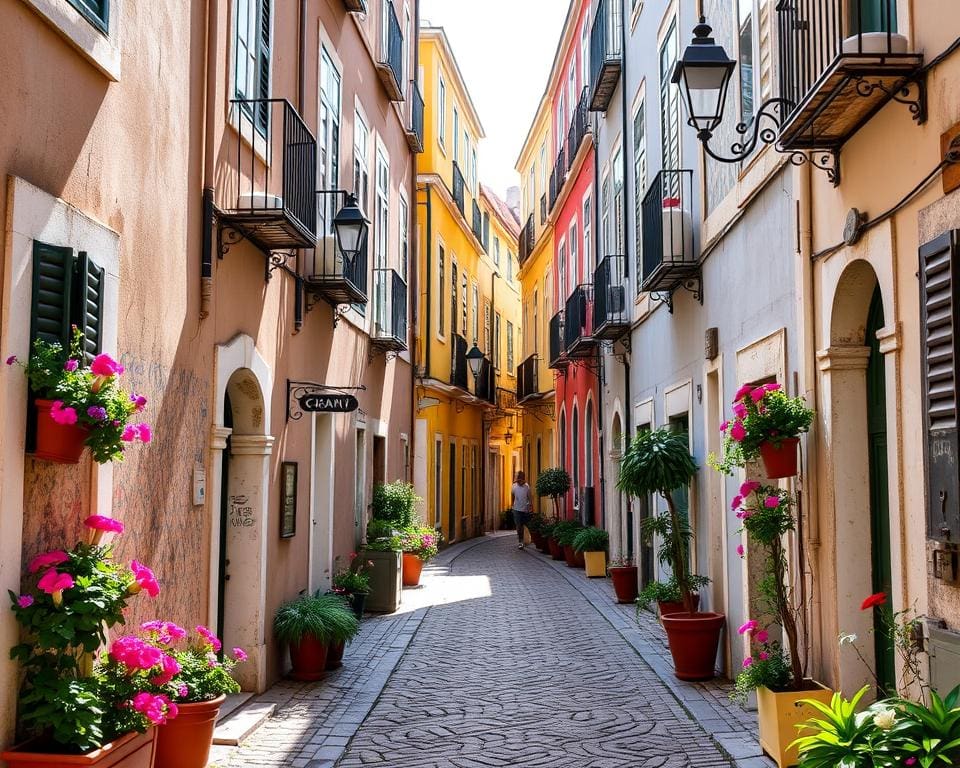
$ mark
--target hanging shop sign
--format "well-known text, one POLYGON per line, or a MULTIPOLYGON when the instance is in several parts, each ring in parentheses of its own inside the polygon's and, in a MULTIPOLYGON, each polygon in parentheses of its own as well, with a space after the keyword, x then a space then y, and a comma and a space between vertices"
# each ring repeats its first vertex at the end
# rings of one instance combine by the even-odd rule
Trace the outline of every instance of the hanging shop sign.
POLYGON ((357 410, 359 406, 357 398, 352 395, 344 394, 318 393, 320 394, 307 394, 298 398, 300 408, 306 413, 348 413, 357 410))
POLYGON ((287 420, 299 421, 305 413, 355 413, 359 407, 358 398, 349 392, 366 390, 364 386, 333 386, 311 382, 287 381, 287 420))

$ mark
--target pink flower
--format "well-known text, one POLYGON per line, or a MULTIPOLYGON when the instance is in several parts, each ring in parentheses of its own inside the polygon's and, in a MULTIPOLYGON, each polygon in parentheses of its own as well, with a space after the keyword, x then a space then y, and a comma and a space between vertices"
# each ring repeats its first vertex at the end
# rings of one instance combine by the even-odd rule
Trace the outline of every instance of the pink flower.
POLYGON ((107 412, 105 408, 98 406, 89 406, 86 412, 89 417, 95 420, 101 421, 107 419, 107 412))
POLYGON ((110 377, 116 375, 122 374, 124 370, 123 366, 118 363, 106 354, 98 354, 91 363, 90 370, 95 376, 102 377, 110 377))
POLYGON ((753 661, 752 657, 748 656, 743 660, 743 665, 742 663, 743 668, 746 668, 752 665, 753 661))
POLYGON ((181 666, 174 657, 167 655, 163 655, 160 663, 161 669, 161 673, 150 678, 150 682, 154 685, 159 686, 165 685, 171 681, 175 675, 181 671, 181 666))
POLYGON ((124 429, 121 435, 121 440, 125 442, 133 442, 136 438, 138 434, 138 431, 134 425, 127 425, 124 429))
POLYGON ((740 488, 740 494, 744 497, 746 497, 757 490, 761 487, 760 483, 756 481, 747 481, 742 484, 740 488))
POLYGON ((765 387, 758 387, 750 391, 750 396, 754 403, 759 403, 763 398, 766 392, 765 387))
POLYGON ((74 580, 69 574, 57 572, 55 568, 49 568, 40 578, 37 585, 39 589, 50 595, 72 588, 75 584, 74 580))
POLYGON ((776 382, 771 382, 764 385, 765 392, 771 392, 778 391, 782 388, 780 384, 776 382))
POLYGON ((744 500, 741 495, 736 495, 733 499, 731 503, 731 510, 737 510, 741 506, 744 500))
POLYGON ((58 400, 53 402, 50 412, 51 418, 57 423, 61 425, 69 425, 76 424, 78 418, 76 410, 71 407, 64 407, 63 401, 58 400))
POLYGON ((751 392, 753 388, 751 384, 745 384, 739 388, 733 398, 734 402, 738 402, 751 392))
POLYGON ((132 708, 145 716, 153 725, 160 725, 177 716, 179 708, 164 694, 154 695, 147 692, 139 692, 131 701, 132 708))
POLYGON ((769 654, 765 651, 760 651, 759 656, 759 657, 761 661, 765 661, 769 659, 769 654))
POLYGON ((737 554, 742 558, 743 558, 745 553, 744 548, 742 544, 738 544, 736 550, 737 554))
POLYGON ((743 635, 749 633, 753 633, 757 628, 759 626, 757 620, 749 620, 738 629, 738 634, 743 635))
POLYGON ((764 506, 769 509, 774 509, 780 506, 780 500, 779 496, 771 495, 766 498, 764 502, 764 506))
POLYGON ((904 760, 904 764, 907 766, 912 766, 916 764, 917 760, 917 758, 913 756, 909 757, 904 760))
POLYGON ((746 406, 742 403, 737 402, 733 407, 733 411, 736 417, 740 420, 745 419, 748 413, 746 406))
POLYGON ((31 595, 27 594, 22 594, 18 596, 17 601, 18 608, 28 608, 34 603, 34 599, 31 595))
POLYGON ((122 534, 124 530, 124 526, 121 521, 101 515, 92 515, 84 520, 84 525, 94 530, 98 531, 122 534))
POLYGON ((14 365, 17 361, 17 356, 15 355, 10 355, 6 360, 6 365, 10 366, 14 365))
POLYGON ((133 635, 125 635, 115 639, 111 645, 109 652, 109 657, 127 667, 129 671, 148 670, 161 664, 165 655, 156 647, 133 635))
POLYGON ((136 413, 143 410, 147 403, 147 398, 141 395, 133 394, 133 392, 130 396, 130 400, 134 405, 136 413))
POLYGON ((754 638, 758 643, 763 644, 767 643, 769 639, 769 633, 765 630, 760 630, 755 634, 754 638))
POLYGON ((130 566, 135 579, 134 584, 130 586, 130 591, 133 595, 141 590, 145 590, 149 596, 156 597, 159 593, 159 585, 151 569, 143 565, 136 560, 132 560, 130 566))
POLYGON ((740 519, 745 520, 749 519, 754 513, 754 510, 748 509, 743 509, 739 515, 740 519))
POLYGON ((69 560, 69 556, 64 550, 55 550, 38 555, 31 560, 28 566, 28 571, 32 574, 42 569, 61 564, 69 560))
POLYGON ((150 443, 152 436, 151 430, 148 424, 144 423, 141 423, 136 426, 140 440, 145 443, 150 443))
POLYGON ((189 694, 189 687, 185 684, 181 684, 178 689, 178 696, 181 698, 186 698, 189 694))
POLYGON ((222 648, 222 644, 215 634, 208 628, 202 625, 197 625, 195 628, 197 632, 205 642, 205 645, 211 646, 215 652, 219 652, 222 648))
POLYGON ((724 421, 720 426, 720 432, 726 432, 727 429, 729 425, 729 421, 724 421))
POLYGON ((187 636, 186 630, 172 622, 157 620, 141 623, 140 629, 151 634, 160 642, 164 644, 169 645, 187 636))
POLYGON ((77 370, 79 364, 77 360, 72 359, 68 359, 64 364, 64 370, 69 372, 73 372, 77 370))
POLYGON ((248 656, 246 652, 241 648, 237 647, 233 649, 233 653, 234 657, 237 662, 243 662, 247 660, 248 656))
POLYGON ((746 436, 746 431, 741 421, 736 421, 730 431, 730 437, 737 442, 741 442, 746 436))

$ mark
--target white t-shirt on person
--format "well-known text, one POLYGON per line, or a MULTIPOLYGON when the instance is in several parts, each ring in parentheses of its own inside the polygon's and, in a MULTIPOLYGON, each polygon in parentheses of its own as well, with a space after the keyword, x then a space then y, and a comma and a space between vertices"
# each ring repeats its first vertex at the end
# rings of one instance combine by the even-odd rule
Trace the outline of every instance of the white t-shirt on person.
POLYGON ((528 512, 532 511, 532 498, 530 486, 526 483, 522 485, 514 483, 512 487, 513 499, 513 504, 512 509, 521 512, 528 512))

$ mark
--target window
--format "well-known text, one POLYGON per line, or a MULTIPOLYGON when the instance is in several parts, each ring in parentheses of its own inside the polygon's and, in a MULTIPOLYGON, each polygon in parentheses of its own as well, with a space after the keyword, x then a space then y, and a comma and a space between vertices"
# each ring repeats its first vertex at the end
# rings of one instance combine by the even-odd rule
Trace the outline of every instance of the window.
POLYGON ((473 341, 474 345, 478 345, 479 341, 479 290, 478 285, 474 282, 472 292, 472 321, 473 341))
POLYGON ((601 248, 604 255, 608 255, 612 253, 611 249, 612 241, 610 213, 610 180, 609 175, 604 177, 601 188, 600 210, 601 242, 601 248))
POLYGON ((438 526, 442 524, 442 506, 443 502, 442 493, 442 476, 443 454, 443 446, 442 437, 436 435, 435 440, 434 465, 434 485, 435 525, 438 526))
POLYGON ((401 83, 406 83, 408 79, 408 68, 410 65, 410 57, 409 48, 410 42, 413 38, 412 33, 411 16, 409 7, 404 6, 404 33, 402 49, 401 76, 401 83))
POLYGON ((743 122, 749 124, 753 118, 754 86, 753 23, 752 16, 753 0, 738 0, 739 30, 739 42, 738 46, 740 70, 740 117, 743 122))
POLYGON ((461 325, 463 337, 467 337, 468 329, 468 283, 466 271, 464 270, 461 274, 461 288, 462 326, 461 325))
POLYGON ((533 309, 533 331, 532 335, 533 347, 533 354, 537 354, 539 350, 539 332, 540 328, 539 321, 539 294, 538 289, 534 288, 533 309))
POLYGON ((491 306, 489 302, 484 299, 484 351, 488 356, 492 356, 493 346, 491 335, 491 306))
POLYGON ((76 8, 93 26, 105 34, 108 32, 109 12, 109 0, 69 0, 70 4, 76 8))
POLYGON ((476 195, 478 182, 478 175, 477 152, 475 146, 471 151, 471 168, 472 186, 474 191, 474 195, 476 195))
MULTIPOLYGON (((574 113, 577 107, 578 101, 576 87, 576 58, 574 54, 571 62, 568 74, 568 92, 567 96, 568 102, 568 108, 570 113, 570 117, 568 124, 573 121, 574 113)), ((569 147, 568 151, 575 153, 578 147, 569 147)))
POLYGON ((451 268, 451 315, 450 322, 452 334, 457 334, 458 298, 458 272, 456 263, 452 261, 451 268))
POLYGON ((513 283, 513 258, 512 254, 508 250, 506 262, 507 266, 507 283, 513 283))
POLYGON ((558 305, 562 305, 565 302, 568 295, 567 288, 567 272, 566 249, 566 240, 561 240, 558 249, 557 274, 558 282, 558 305))
POLYGON ((442 299, 445 289, 445 248, 441 243, 438 248, 438 272, 439 290, 437 295, 442 298, 438 303, 438 334, 443 336, 445 331, 444 326, 444 320, 445 316, 444 307, 444 303, 442 299))
POLYGON ((641 100, 634 115, 633 122, 634 177, 635 189, 634 193, 635 221, 635 248, 637 255, 637 272, 638 288, 642 277, 641 253, 642 231, 642 202, 646 188, 646 165, 645 114, 645 103, 641 100))
MULTIPOLYGON (((589 25, 585 20, 581 32, 580 48, 581 70, 581 81, 584 87, 588 87, 590 80, 589 58, 590 36, 590 30, 589 25)), ((587 17, 589 20, 589 13, 587 17)))
POLYGON ((613 186, 613 209, 612 213, 613 225, 614 248, 611 254, 620 255, 625 254, 624 243, 624 216, 623 212, 624 182, 622 149, 618 148, 613 158, 612 164, 613 186))
POLYGON ((399 224, 400 230, 400 236, 399 240, 400 248, 400 270, 401 276, 405 282, 408 282, 409 256, 409 211, 407 201, 401 196, 400 200, 399 213, 400 220, 399 224))
POLYGON ((566 422, 565 413, 561 412, 560 420, 559 439, 559 448, 560 454, 558 463, 561 468, 565 468, 568 466, 567 461, 567 451, 566 422))
POLYGON ((574 407, 572 419, 572 450, 573 454, 572 461, 572 484, 574 504, 574 509, 579 509, 580 505, 579 501, 580 481, 581 446, 580 439, 579 416, 578 409, 574 407))
POLYGON ((369 178, 368 143, 369 133, 365 122, 361 114, 357 111, 355 120, 354 133, 354 192, 363 211, 369 210, 369 178))
POLYGON ((585 445, 584 455, 585 461, 585 487, 593 488, 594 484, 593 428, 593 403, 591 399, 587 404, 585 419, 584 441, 585 445))
POLYGON ((500 242, 499 238, 495 236, 494 239, 494 248, 493 253, 495 266, 499 267, 500 263, 500 242))
POLYGON ((376 162, 376 238, 375 267, 379 269, 386 268, 388 263, 389 223, 389 163, 383 151, 378 146, 376 162))
POLYGON ((514 337, 513 324, 511 321, 507 321, 507 372, 512 375, 514 372, 514 337))
POLYGON ((497 370, 499 370, 502 357, 501 356, 501 316, 499 312, 495 314, 494 329, 494 365, 497 370))
POLYGON ((540 188, 541 196, 546 194, 547 186, 547 168, 546 145, 545 140, 541 147, 540 154, 540 188))
POLYGON ((536 183, 535 166, 532 166, 529 172, 529 176, 526 199, 527 211, 528 215, 534 212, 535 202, 537 198, 536 193, 536 183))
POLYGON ((460 157, 459 148, 460 144, 459 117, 458 109, 454 106, 453 111, 453 162, 460 164, 460 157))
POLYGON ((592 215, 591 194, 588 193, 584 198, 583 203, 583 257, 584 269, 588 280, 592 279, 594 269, 591 238, 592 220, 592 215))
POLYGON ((437 106, 438 114, 438 142, 443 149, 445 146, 446 122, 446 89, 442 74, 438 76, 438 102, 437 106))
MULTIPOLYGON (((341 108, 341 77, 334 65, 325 47, 321 49, 320 78, 318 156, 319 175, 318 182, 319 190, 333 190, 339 187, 339 147, 341 108)), ((324 232, 332 234, 332 215, 327 224, 331 227, 324 232)))
MULTIPOLYGON (((237 0, 236 11, 237 20, 235 46, 235 95, 237 99, 252 100, 269 98, 270 63, 271 0, 237 0)), ((265 102, 241 104, 241 108, 253 121, 258 132, 265 137, 268 127, 271 106, 265 102)), ((101 6, 105 9, 107 5, 106 0, 72 0, 72 4, 81 9, 86 8, 85 16, 91 20, 94 7, 101 6)))
POLYGON ((578 242, 579 238, 577 221, 575 217, 571 223, 569 231, 568 243, 569 253, 568 263, 572 274, 571 283, 571 291, 579 284, 580 280, 579 270, 582 266, 578 261, 578 242))
MULTIPOLYGON (((660 49, 660 89, 661 111, 662 165, 663 170, 676 170, 680 168, 680 139, 679 88, 673 87, 670 81, 678 57, 678 48, 676 18, 671 23, 660 49)), ((671 176, 675 184, 680 184, 675 176, 671 176)))

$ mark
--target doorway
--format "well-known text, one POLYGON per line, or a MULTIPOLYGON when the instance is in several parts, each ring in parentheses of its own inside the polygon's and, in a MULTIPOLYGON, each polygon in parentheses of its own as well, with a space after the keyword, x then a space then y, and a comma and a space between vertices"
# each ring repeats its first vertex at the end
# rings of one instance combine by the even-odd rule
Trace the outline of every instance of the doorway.
POLYGON ((333 546, 332 542, 334 495, 334 442, 335 438, 334 419, 333 414, 315 414, 314 419, 314 430, 312 458, 311 501, 311 524, 309 534, 310 543, 309 589, 312 594, 319 590, 324 591, 330 587, 333 563, 333 546))
POLYGON ((448 542, 456 541, 456 513, 457 507, 456 484, 457 447, 455 442, 451 441, 449 448, 449 472, 448 474, 449 482, 448 533, 448 542))

